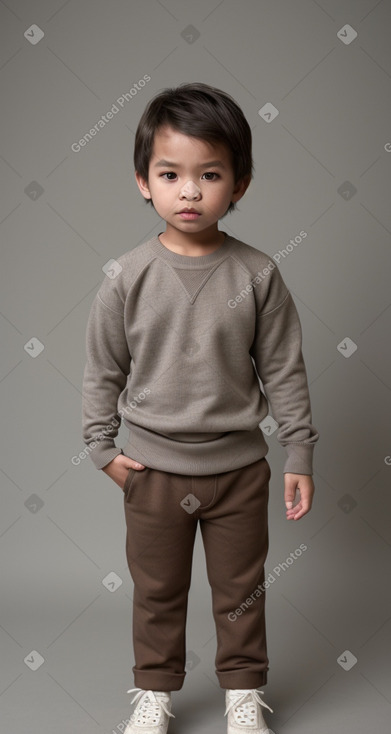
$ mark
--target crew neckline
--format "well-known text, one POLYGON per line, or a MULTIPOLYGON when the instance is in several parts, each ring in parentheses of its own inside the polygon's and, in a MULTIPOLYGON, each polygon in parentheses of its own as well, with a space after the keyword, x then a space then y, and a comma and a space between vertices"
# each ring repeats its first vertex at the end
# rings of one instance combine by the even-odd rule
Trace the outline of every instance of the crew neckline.
POLYGON ((159 235, 165 232, 161 232, 152 238, 152 243, 160 254, 168 260, 179 265, 184 265, 192 267, 202 266, 211 264, 219 260, 226 255, 228 249, 231 245, 232 237, 225 232, 222 232, 225 236, 221 245, 212 252, 204 255, 195 256, 187 255, 183 255, 175 252, 166 247, 159 239, 159 235))

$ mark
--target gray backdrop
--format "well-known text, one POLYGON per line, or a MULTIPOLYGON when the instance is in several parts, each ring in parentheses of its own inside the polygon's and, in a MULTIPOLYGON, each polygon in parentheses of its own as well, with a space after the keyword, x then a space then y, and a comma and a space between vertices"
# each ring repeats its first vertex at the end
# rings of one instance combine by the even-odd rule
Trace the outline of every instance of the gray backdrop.
MULTIPOLYGON (((132 162, 134 134, 142 111, 154 93, 183 82, 204 81, 228 91, 240 104, 253 130, 256 175, 236 212, 221 220, 219 228, 278 258, 282 275, 292 293, 301 318, 314 421, 322 437, 315 451, 315 497, 312 511, 296 524, 285 519, 282 470, 285 456, 272 431, 267 438, 271 468, 269 573, 274 577, 266 596, 270 672, 264 698, 276 713, 265 715, 274 733, 289 734, 389 732, 391 689, 390 656, 391 598, 389 578, 391 443, 390 267, 391 65, 390 41, 391 3, 387 0, 304 0, 185 2, 170 0, 116 1, 1 1, 0 79, 2 107, 1 292, 1 522, 0 728, 8 734, 120 733, 131 710, 128 688, 134 687, 131 630, 133 589, 125 558, 125 525, 122 490, 89 460, 72 461, 84 448, 81 435, 81 390, 85 356, 85 328, 92 300, 104 277, 105 264, 164 229, 164 223, 144 202, 135 183, 132 162), (84 146, 81 142, 95 124, 99 130, 84 146)), ((188 672, 183 689, 174 693, 170 733, 225 732, 224 697, 214 672, 216 639, 203 548, 198 527, 187 627, 188 672)), ((122 425, 117 444, 123 447, 127 433, 122 425)))

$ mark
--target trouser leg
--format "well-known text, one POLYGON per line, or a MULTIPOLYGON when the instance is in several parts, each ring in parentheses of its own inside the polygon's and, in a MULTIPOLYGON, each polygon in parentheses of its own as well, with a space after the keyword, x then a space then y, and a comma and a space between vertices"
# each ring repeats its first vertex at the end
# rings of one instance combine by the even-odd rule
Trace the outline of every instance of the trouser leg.
POLYGON ((212 592, 212 603, 217 637, 216 674, 222 688, 255 688, 267 682, 268 662, 265 623, 264 565, 268 550, 268 506, 270 467, 265 458, 240 469, 216 475, 216 493, 209 506, 198 511, 206 559, 208 577, 212 592))
POLYGON ((125 485, 124 505, 127 529, 126 542, 126 555, 129 568, 134 584, 133 611, 133 642, 135 662, 133 669, 135 686, 145 689, 171 691, 181 689, 185 678, 186 646, 186 626, 188 595, 190 585, 193 550, 197 526, 196 518, 184 510, 180 503, 190 491, 189 477, 157 470, 146 467, 143 471, 132 470, 125 485))

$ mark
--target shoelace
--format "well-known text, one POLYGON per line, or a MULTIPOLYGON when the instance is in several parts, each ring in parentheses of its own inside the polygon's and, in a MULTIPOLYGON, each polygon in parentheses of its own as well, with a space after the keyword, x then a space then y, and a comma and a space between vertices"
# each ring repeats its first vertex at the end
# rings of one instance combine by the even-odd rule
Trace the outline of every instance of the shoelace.
POLYGON ((157 724, 161 715, 160 706, 168 716, 175 717, 166 707, 164 700, 152 690, 146 690, 139 688, 128 689, 127 693, 138 691, 130 703, 137 701, 137 711, 135 710, 132 715, 137 714, 134 724, 157 724))
POLYGON ((241 706, 247 697, 250 696, 250 700, 245 703, 242 707, 241 715, 243 716, 243 723, 246 724, 252 723, 255 713, 254 706, 255 708, 257 702, 261 705, 269 709, 273 714, 273 710, 260 698, 259 693, 264 693, 264 691, 259 691, 255 689, 242 689, 235 691, 230 691, 228 695, 230 700, 226 708, 225 714, 226 716, 232 707, 237 707, 241 706))

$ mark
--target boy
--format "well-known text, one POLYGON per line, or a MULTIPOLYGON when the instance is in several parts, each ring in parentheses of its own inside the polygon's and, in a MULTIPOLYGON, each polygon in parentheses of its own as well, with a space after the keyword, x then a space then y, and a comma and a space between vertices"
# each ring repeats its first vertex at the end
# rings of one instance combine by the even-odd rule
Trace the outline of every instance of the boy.
POLYGON ((124 492, 127 561, 134 584, 133 616, 134 674, 137 703, 125 734, 166 734, 171 713, 171 692, 184 686, 186 654, 185 629, 194 539, 199 519, 205 553, 217 635, 216 674, 225 695, 228 734, 260 734, 268 731, 260 707, 268 707, 256 689, 267 682, 268 661, 265 628, 264 566, 268 550, 267 506, 271 471, 265 455, 269 450, 259 425, 268 413, 268 400, 279 427, 277 437, 287 454, 284 470, 286 517, 297 521, 310 510, 313 496, 312 457, 318 434, 312 424, 307 378, 301 350, 301 328, 295 304, 273 260, 263 252, 218 229, 217 224, 243 196, 252 178, 251 130, 239 106, 227 93, 200 82, 165 90, 150 101, 138 124, 134 150, 135 176, 140 192, 166 223, 166 229, 118 258, 109 276, 104 279, 93 302, 87 326, 87 357, 83 385, 83 437, 96 468, 104 471, 124 492), (114 445, 121 417, 130 432, 124 451, 114 445), (232 615, 252 593, 252 604, 246 604, 242 614, 232 615), (301 500, 294 506, 297 490, 301 500))

